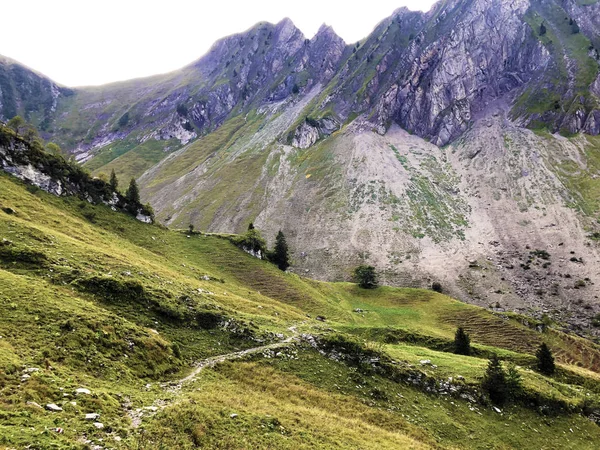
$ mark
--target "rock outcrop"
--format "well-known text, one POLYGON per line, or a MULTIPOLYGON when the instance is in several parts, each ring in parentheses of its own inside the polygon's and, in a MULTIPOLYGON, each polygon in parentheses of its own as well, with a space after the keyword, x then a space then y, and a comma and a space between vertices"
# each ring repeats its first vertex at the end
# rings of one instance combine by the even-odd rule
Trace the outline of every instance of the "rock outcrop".
POLYGON ((153 223, 154 217, 152 209, 148 206, 130 200, 116 191, 106 182, 98 178, 92 178, 84 169, 73 163, 68 162, 61 156, 50 154, 44 150, 41 143, 36 139, 30 141, 19 136, 0 123, 0 169, 36 187, 56 196, 77 196, 84 200, 94 204, 102 203, 116 210, 126 211, 144 223, 153 223))

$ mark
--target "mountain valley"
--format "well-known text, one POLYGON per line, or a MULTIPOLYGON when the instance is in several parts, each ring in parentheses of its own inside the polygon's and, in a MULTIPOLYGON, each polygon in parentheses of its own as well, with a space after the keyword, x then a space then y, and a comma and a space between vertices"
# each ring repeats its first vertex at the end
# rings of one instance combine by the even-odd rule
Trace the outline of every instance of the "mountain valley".
POLYGON ((265 22, 216 42, 207 54, 176 72, 93 87, 65 87, 11 59, 0 56, 0 362, 0 448, 594 448, 600 431, 600 300, 596 283, 600 282, 600 5, 592 0, 441 0, 427 13, 399 9, 359 42, 347 44, 326 24, 310 40, 287 18, 275 24, 265 22), (272 249, 279 230, 285 234, 292 264, 286 272, 241 250, 251 222, 272 249), (484 373, 494 353, 521 383, 506 404, 494 403, 484 387, 484 373), (374 266, 382 285, 370 291, 351 282, 359 265, 374 266), (538 372, 535 353, 544 342, 556 356, 557 371, 552 377, 538 372), (456 327, 465 328, 473 344, 471 357, 453 353, 456 327), (17 114, 38 131, 29 135, 9 122, 17 114))

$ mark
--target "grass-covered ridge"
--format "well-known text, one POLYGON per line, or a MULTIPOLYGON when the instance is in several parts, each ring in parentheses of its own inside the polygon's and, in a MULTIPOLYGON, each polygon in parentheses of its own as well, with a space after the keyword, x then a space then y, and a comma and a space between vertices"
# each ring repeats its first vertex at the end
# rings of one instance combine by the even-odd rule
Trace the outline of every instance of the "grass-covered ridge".
POLYGON ((175 231, 139 222, 104 205, 93 205, 74 197, 57 198, 41 191, 30 192, 25 184, 0 173, 0 446, 11 448, 85 448, 86 440, 112 448, 489 448, 592 448, 600 435, 600 428, 586 417, 600 396, 600 349, 591 343, 550 329, 540 334, 516 316, 496 315, 431 291, 383 287, 365 291, 350 283, 322 283, 282 272, 270 264, 253 258, 218 236, 175 231), (538 406, 518 402, 497 412, 478 399, 479 383, 491 352, 520 367, 525 397, 538 406), (553 348, 560 364, 558 374, 551 379, 532 371, 534 350, 543 340, 553 348), (456 325, 462 325, 472 335, 475 357, 458 356, 449 352, 456 325), (450 376, 469 397, 432 393, 442 389, 450 376), (217 357, 185 384, 177 381, 190 374, 192 364, 217 357), (219 356, 259 347, 256 352, 218 364, 219 356), (59 413, 44 409, 51 402, 64 409, 59 413), (101 414, 95 421, 84 420, 88 413, 101 414), (75 394, 78 388, 90 389, 91 394, 75 394), (429 358, 437 368, 419 362, 429 358), (260 348, 283 340, 282 346, 260 348))

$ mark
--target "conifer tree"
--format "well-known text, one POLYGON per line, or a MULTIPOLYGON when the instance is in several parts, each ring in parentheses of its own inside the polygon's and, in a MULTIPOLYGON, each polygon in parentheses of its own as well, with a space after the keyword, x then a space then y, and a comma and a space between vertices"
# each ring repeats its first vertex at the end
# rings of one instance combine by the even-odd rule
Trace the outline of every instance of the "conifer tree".
POLYGON ((118 179, 114 170, 114 168, 111 172, 110 181, 110 185, 111 189, 115 192, 117 192, 118 186, 118 179))
POLYGON ((360 265, 355 269, 354 274, 354 278, 360 287, 366 289, 373 289, 378 287, 378 283, 377 275, 374 266, 360 265))
POLYGON ((290 266, 289 261, 288 248, 285 237, 282 231, 280 230, 276 237, 275 247, 273 253, 273 262, 277 265, 280 270, 284 271, 290 266))
POLYGON ((253 230, 255 228, 253 222, 250 222, 248 226, 248 231, 251 230, 253 230))
POLYGON ((546 343, 542 343, 536 352, 537 364, 537 368, 539 372, 545 375, 550 375, 554 374, 555 370, 555 363, 553 355, 551 350, 546 343))
POLYGON ((482 383, 482 388, 489 396, 492 402, 501 406, 506 401, 507 393, 507 387, 506 374, 498 357, 494 354, 489 361, 482 383))
POLYGON ((506 380, 507 394, 512 400, 516 399, 519 395, 521 391, 522 387, 522 380, 521 376, 516 367, 512 364, 510 365, 506 374, 506 380))
POLYGON ((133 214, 137 214, 140 207, 140 198, 139 189, 136 182, 133 177, 130 182, 129 186, 126 192, 125 197, 128 204, 127 207, 129 211, 133 214))
POLYGON ((471 354, 470 339, 469 335, 466 333, 462 327, 458 327, 455 334, 454 345, 454 353, 461 355, 467 355, 467 356, 471 354))

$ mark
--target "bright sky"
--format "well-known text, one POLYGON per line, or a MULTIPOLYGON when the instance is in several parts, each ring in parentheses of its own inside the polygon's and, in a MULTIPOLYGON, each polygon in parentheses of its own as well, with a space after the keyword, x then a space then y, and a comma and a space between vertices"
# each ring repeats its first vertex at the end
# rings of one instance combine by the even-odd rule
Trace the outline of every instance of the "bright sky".
POLYGON ((337 0, 303 0, 297 1, 237 0, 18 0, 14 1, 2 1, 2 23, 0 27, 0 55, 8 56, 50 77, 55 81, 68 86, 92 85, 168 72, 179 68, 197 59, 205 53, 215 41, 228 35, 244 31, 260 21, 277 22, 288 16, 309 39, 314 35, 322 23, 330 25, 348 43, 353 43, 367 36, 378 22, 389 16, 398 8, 405 6, 412 10, 429 10, 435 0, 372 0, 356 4, 337 0))

